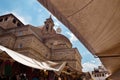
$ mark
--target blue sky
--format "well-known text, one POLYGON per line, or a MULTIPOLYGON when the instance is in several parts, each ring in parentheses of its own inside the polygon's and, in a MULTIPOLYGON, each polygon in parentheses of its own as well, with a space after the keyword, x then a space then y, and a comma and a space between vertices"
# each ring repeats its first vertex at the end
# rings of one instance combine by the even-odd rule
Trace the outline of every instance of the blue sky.
POLYGON ((97 65, 101 65, 101 63, 98 58, 94 58, 94 57, 82 44, 72 33, 73 32, 71 32, 59 21, 58 21, 56 17, 55 17, 48 11, 36 0, 0 0, 0 15, 9 14, 7 13, 12 13, 18 18, 25 24, 30 24, 37 27, 43 25, 44 25, 44 21, 45 21, 47 17, 48 19, 51 14, 55 24, 55 28, 59 28, 58 27, 62 29, 61 35, 62 34, 69 38, 73 45, 73 48, 77 48, 79 51, 82 57, 82 61, 83 71, 90 71, 94 69, 92 68, 99 66, 97 65))

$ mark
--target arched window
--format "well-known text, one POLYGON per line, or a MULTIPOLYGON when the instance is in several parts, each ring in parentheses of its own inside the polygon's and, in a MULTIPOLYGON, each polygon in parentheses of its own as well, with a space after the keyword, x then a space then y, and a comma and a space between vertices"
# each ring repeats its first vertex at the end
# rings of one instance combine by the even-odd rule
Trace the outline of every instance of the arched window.
POLYGON ((6 22, 8 19, 8 17, 6 17, 5 20, 6 22))
POLYGON ((14 25, 16 22, 16 20, 14 18, 13 21, 14 25))
POLYGON ((96 73, 94 76, 96 77, 96 73))
POLYGON ((46 24, 46 29, 48 32, 49 26, 49 24, 46 24))
POLYGON ((17 26, 21 26, 21 25, 18 21, 17 26))
POLYGON ((104 73, 102 75, 104 78, 104 73))
POLYGON ((1 23, 3 20, 3 18, 1 18, 0 21, 1 23))

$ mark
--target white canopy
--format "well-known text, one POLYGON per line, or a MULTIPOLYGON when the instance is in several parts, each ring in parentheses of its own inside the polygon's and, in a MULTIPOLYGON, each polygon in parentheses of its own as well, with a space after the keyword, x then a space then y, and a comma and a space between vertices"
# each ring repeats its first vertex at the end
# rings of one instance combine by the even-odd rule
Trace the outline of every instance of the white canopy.
POLYGON ((0 45, 0 51, 4 51, 12 58, 16 61, 22 64, 33 68, 45 70, 50 70, 57 71, 57 72, 62 70, 64 67, 66 63, 67 62, 60 63, 62 64, 49 61, 41 62, 40 62, 32 58, 26 56, 14 51, 9 49, 5 47, 0 45))

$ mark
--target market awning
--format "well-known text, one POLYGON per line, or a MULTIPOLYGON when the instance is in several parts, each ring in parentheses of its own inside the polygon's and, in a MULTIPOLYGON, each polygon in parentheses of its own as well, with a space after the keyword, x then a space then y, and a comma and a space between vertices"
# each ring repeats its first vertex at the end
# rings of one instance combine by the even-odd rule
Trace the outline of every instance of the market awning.
POLYGON ((60 71, 65 67, 66 63, 67 62, 60 63, 56 63, 51 61, 47 61, 41 62, 34 59, 21 54, 12 50, 5 47, 1 45, 0 46, 0 51, 5 51, 11 58, 20 63, 27 66, 38 69, 45 70, 52 70, 58 72, 60 71))
POLYGON ((66 25, 66 27, 70 29, 75 35, 86 47, 92 54, 98 56, 101 60, 105 67, 109 70, 110 70, 111 74, 113 74, 120 70, 120 63, 118 63, 120 60, 120 14, 120 0, 37 0, 46 8, 65 25, 66 25), (110 63, 114 63, 114 65, 112 64, 110 63))

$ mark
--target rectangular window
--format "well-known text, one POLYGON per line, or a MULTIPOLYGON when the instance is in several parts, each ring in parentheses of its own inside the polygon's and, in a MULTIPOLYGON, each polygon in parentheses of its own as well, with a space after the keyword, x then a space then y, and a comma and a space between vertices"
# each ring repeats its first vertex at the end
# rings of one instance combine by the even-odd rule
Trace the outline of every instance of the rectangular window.
POLYGON ((18 35, 21 36, 22 35, 22 31, 18 31, 18 35))
POLYGON ((18 48, 22 48, 23 46, 24 45, 20 44, 19 43, 18 48))

